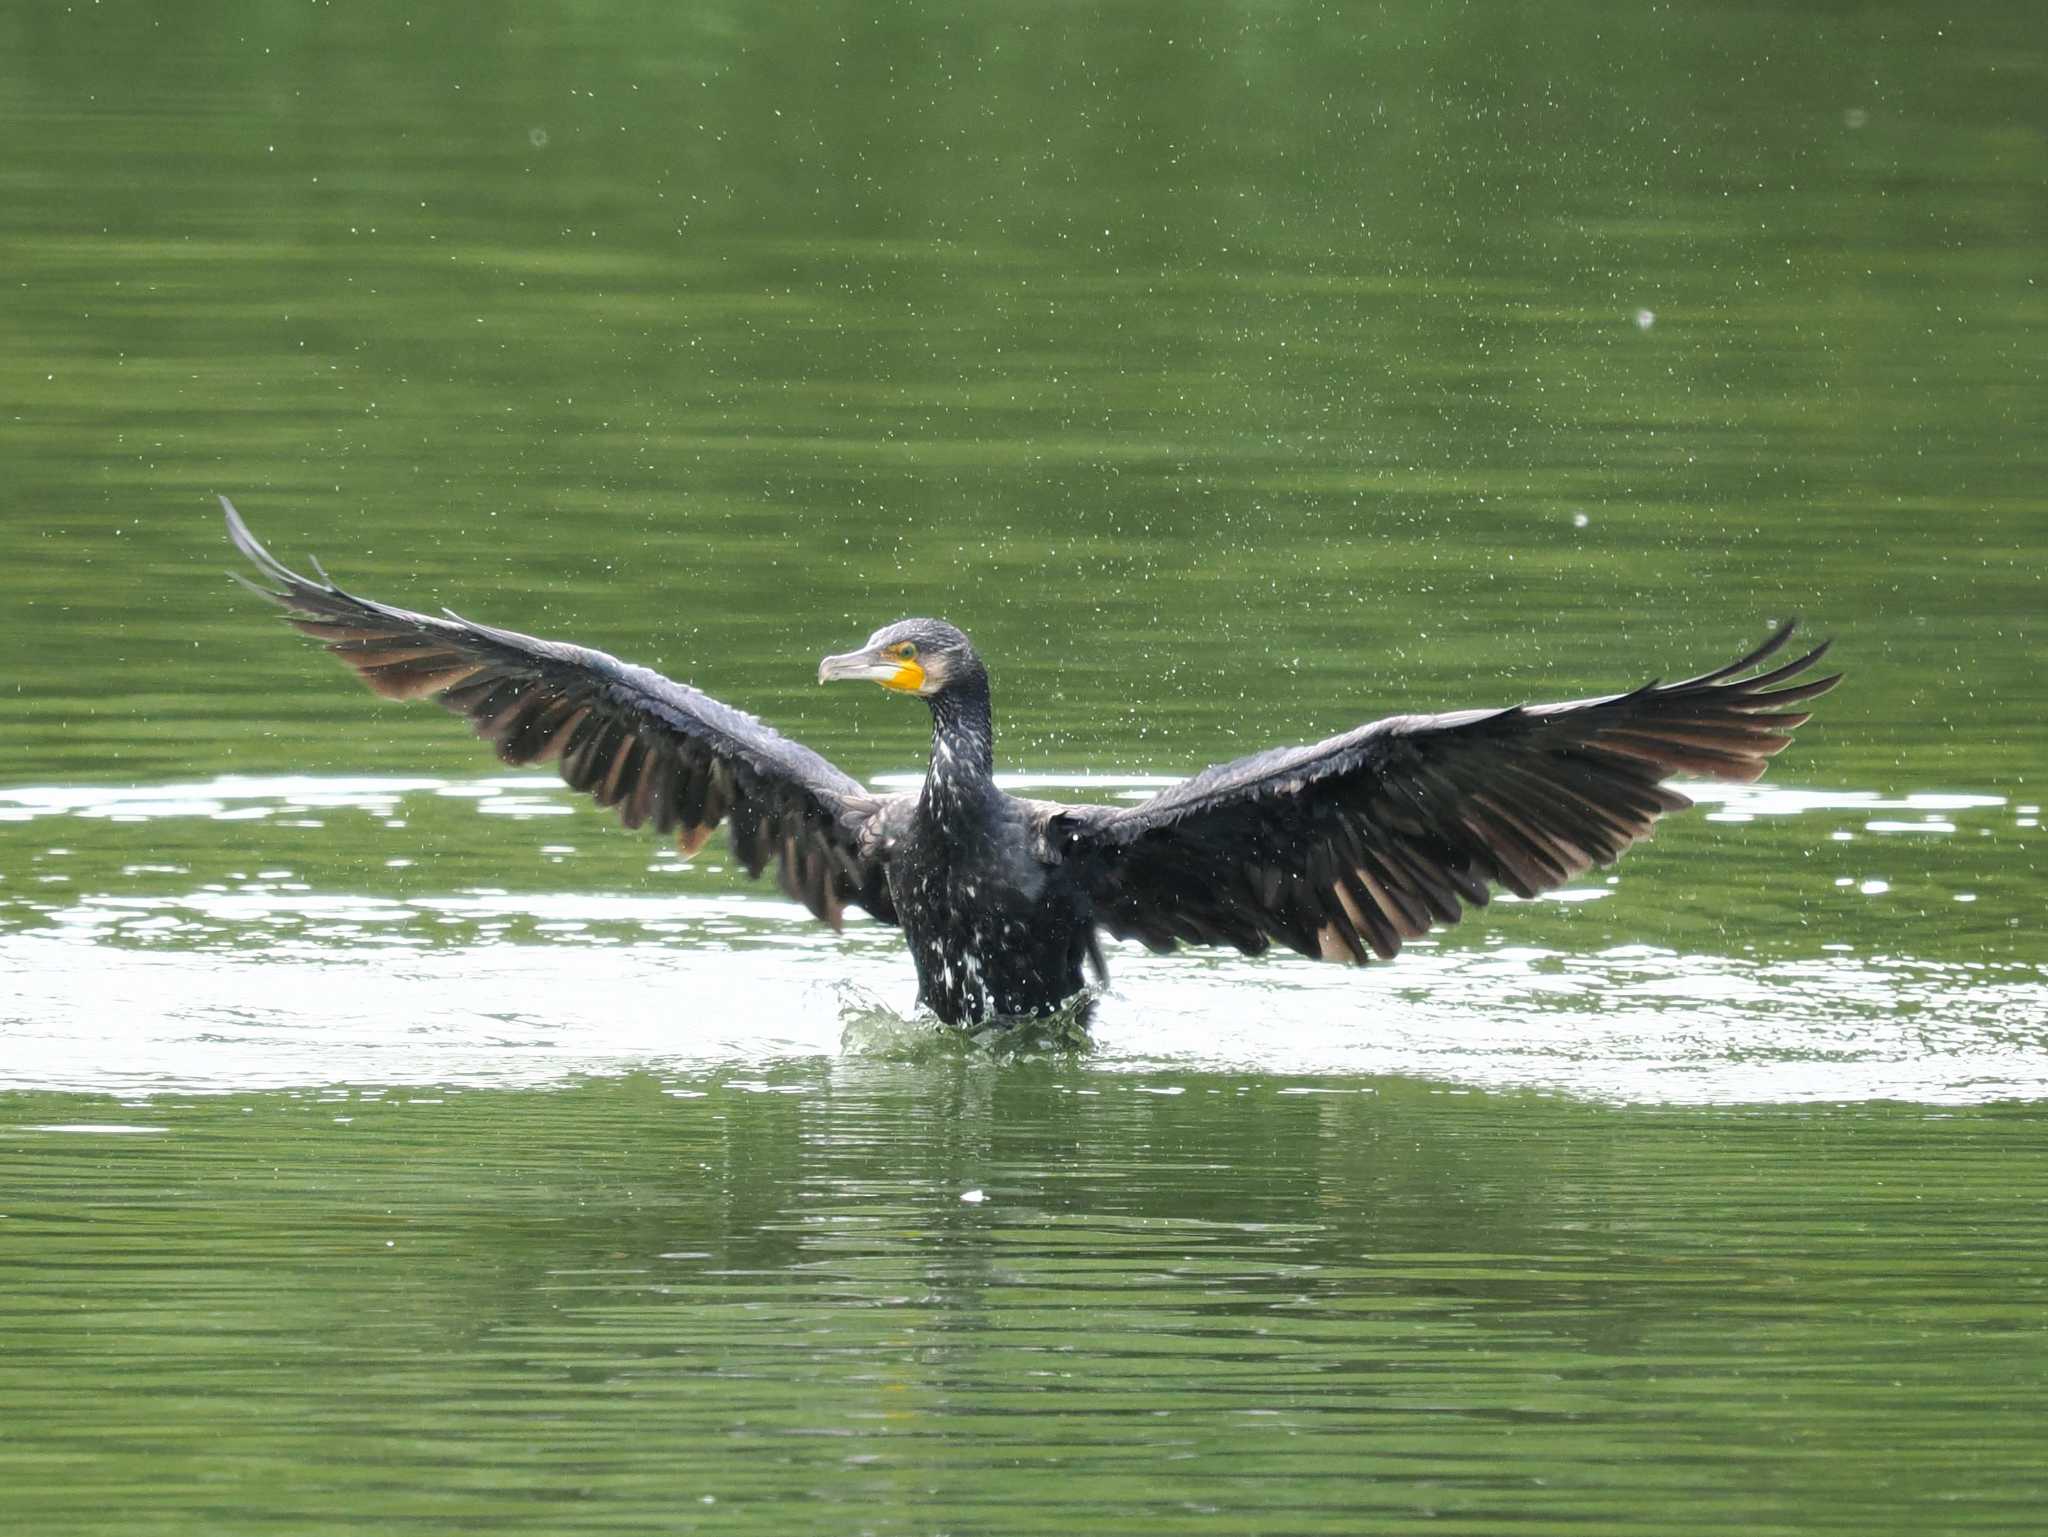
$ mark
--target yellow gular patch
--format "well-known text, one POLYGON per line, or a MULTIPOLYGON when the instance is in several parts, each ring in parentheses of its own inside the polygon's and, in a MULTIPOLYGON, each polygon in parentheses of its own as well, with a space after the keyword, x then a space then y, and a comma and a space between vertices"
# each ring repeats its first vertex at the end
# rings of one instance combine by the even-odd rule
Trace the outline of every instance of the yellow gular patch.
POLYGON ((901 691, 917 691, 923 687, 926 677, 924 669, 916 661, 907 661, 902 663, 898 671, 890 678, 883 680, 884 686, 901 691))

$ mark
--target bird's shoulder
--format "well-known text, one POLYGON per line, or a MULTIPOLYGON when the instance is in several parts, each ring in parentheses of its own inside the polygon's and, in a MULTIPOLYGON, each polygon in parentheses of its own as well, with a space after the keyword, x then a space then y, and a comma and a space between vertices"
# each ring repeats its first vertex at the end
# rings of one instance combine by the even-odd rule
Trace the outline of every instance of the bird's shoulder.
POLYGON ((1107 830, 1127 808, 1095 803, 1072 803, 1012 798, 1033 854, 1044 864, 1059 864, 1069 861, 1107 830))
POLYGON ((860 827, 860 843, 863 856, 886 860, 915 837, 918 796, 915 792, 899 792, 891 795, 873 797, 860 827))

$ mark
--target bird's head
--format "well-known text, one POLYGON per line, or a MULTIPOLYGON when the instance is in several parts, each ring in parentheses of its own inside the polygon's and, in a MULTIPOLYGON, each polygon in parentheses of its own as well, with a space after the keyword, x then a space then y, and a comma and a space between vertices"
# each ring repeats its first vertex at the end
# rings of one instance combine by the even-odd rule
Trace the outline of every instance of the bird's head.
POLYGON ((929 697, 972 678, 985 677, 981 663, 966 635, 949 623, 917 617, 896 622, 875 632, 861 649, 821 659, 819 681, 870 680, 892 690, 929 697))

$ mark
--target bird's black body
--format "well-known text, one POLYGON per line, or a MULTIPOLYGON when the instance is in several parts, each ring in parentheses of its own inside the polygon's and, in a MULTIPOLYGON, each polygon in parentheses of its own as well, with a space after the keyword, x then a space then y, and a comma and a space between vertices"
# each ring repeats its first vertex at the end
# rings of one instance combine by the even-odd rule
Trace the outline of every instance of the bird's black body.
POLYGON ((920 999, 943 1019, 956 1022, 1047 1013, 1082 989, 1093 929, 1091 898, 1074 870, 1048 855, 1026 805, 988 785, 985 796, 965 820, 948 820, 924 797, 911 813, 888 866, 891 894, 917 970, 920 999))
POLYGON ((968 1021, 1046 1013, 1084 987, 1083 965, 1093 949, 1092 903, 1079 869, 1046 842, 1043 808, 1004 793, 994 782, 992 718, 986 672, 979 667, 932 700, 934 735, 930 772, 918 796, 886 812, 879 825, 890 893, 916 967, 921 1000, 945 1021, 968 1021))
POLYGON ((1839 677, 1800 678, 1827 648, 1757 671, 1789 638, 1790 623, 1737 662, 1697 677, 1569 703, 1386 718, 1307 746, 1271 750, 1208 769, 1136 806, 1062 805, 1009 797, 994 782, 994 732, 988 672, 963 632, 934 620, 906 620, 877 632, 861 650, 823 659, 820 681, 862 678, 925 698, 934 721, 931 768, 919 792, 879 797, 803 746, 693 688, 598 652, 463 620, 394 608, 298 575, 271 558, 227 505, 230 536, 276 587, 259 589, 387 698, 431 697, 468 718, 508 764, 555 762, 563 778, 636 827, 650 822, 690 855, 724 822, 738 862, 754 876, 773 863, 783 890, 835 927, 848 904, 904 929, 924 1002, 948 1024, 1052 1013, 1103 970, 1097 930, 1165 952, 1181 944, 1226 944, 1253 955, 1277 942, 1319 960, 1364 964, 1487 902, 1495 886, 1529 898, 1615 857, 1689 800, 1662 782, 1675 772, 1753 781, 1808 715, 1786 708, 1827 692, 1839 677))

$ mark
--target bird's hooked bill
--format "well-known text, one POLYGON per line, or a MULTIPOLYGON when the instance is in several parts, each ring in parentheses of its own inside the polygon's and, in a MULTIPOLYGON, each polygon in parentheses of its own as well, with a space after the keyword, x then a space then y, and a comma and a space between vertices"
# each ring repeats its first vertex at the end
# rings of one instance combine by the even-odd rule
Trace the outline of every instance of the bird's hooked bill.
POLYGON ((916 662, 884 655, 871 648, 865 650, 826 656, 820 661, 818 677, 821 684, 836 681, 860 680, 873 681, 897 690, 916 691, 925 681, 924 671, 916 662))

